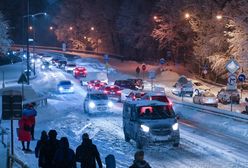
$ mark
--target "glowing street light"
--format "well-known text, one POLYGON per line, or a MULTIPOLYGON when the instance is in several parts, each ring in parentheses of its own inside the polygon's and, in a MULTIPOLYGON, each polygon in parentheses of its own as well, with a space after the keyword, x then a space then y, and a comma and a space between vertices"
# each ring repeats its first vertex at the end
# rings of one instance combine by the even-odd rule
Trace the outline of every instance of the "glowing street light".
POLYGON ((69 30, 73 30, 73 27, 71 26, 70 25, 69 30))
POLYGON ((33 27, 31 26, 29 26, 29 30, 33 30, 33 27))
POLYGON ((153 19, 156 20, 159 18, 156 16, 154 16, 153 19))
POLYGON ((91 30, 94 31, 96 29, 93 27, 91 27, 91 30))
POLYGON ((224 17, 222 15, 218 15, 217 14, 216 19, 220 20, 224 17))
POLYGON ((84 39, 87 39, 86 35, 85 37, 84 35, 84 39))
POLYGON ((51 30, 53 30, 53 27, 51 26, 48 28, 51 30))
POLYGON ((189 13, 185 13, 185 18, 188 19, 190 18, 190 14, 189 13))

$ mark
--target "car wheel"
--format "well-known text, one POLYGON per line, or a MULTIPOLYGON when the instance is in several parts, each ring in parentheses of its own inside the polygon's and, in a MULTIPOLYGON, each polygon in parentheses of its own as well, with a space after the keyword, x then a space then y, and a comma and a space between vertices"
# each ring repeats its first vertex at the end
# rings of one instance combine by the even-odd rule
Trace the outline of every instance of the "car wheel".
POLYGON ((190 97, 194 96, 192 95, 194 94, 190 94, 190 97))
POLYGON ((86 107, 86 104, 84 104, 84 112, 87 113, 88 113, 88 111, 86 107))
POLYGON ((124 137, 126 142, 130 142, 130 138, 124 130, 124 137))
POLYGON ((180 142, 179 144, 179 142, 175 142, 173 145, 173 147, 179 147, 180 142))

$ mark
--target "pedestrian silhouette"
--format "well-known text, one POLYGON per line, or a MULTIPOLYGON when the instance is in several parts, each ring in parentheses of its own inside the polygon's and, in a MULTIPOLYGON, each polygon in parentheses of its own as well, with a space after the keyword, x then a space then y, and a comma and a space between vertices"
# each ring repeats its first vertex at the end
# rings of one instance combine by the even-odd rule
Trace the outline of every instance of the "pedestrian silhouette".
POLYGON ((106 168, 116 168, 116 163, 114 155, 110 154, 107 156, 106 155, 105 162, 106 164, 106 168))
POLYGON ((29 118, 28 117, 23 115, 21 119, 20 119, 18 123, 19 127, 18 132, 18 140, 21 141, 22 145, 22 150, 27 152, 31 152, 30 148, 28 147, 30 147, 31 135, 31 128, 32 124, 29 118), (27 147, 25 147, 25 142, 27 142, 27 147))
POLYGON ((82 137, 83 141, 82 144, 77 147, 76 152, 76 161, 81 163, 81 168, 96 168, 96 161, 97 161, 99 168, 102 168, 102 163, 100 157, 100 155, 97 149, 96 145, 93 144, 91 139, 89 139, 89 135, 86 133, 84 133, 82 137))
POLYGON ((57 150, 54 157, 53 162, 54 168, 76 168, 75 155, 75 154, 73 150, 69 148, 69 143, 67 138, 66 137, 62 137, 60 140, 59 148, 57 150))
POLYGON ((131 168, 151 168, 149 164, 149 163, 144 160, 144 151, 137 151, 134 156, 134 160, 132 166, 128 167, 131 168))
POLYGON ((35 157, 40 159, 38 161, 38 166, 43 168, 45 165, 45 156, 43 154, 45 153, 41 151, 45 150, 44 149, 48 139, 47 132, 43 130, 41 133, 41 136, 39 141, 38 139, 35 149, 35 157))

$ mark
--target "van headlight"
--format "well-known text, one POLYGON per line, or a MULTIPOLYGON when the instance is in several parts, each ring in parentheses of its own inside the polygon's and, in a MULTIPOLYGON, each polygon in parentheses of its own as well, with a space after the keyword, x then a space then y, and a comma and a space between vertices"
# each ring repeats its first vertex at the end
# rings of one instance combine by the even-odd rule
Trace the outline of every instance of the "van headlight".
POLYGON ((142 130, 145 132, 149 132, 149 127, 145 125, 141 125, 142 130))
POLYGON ((94 106, 96 106, 94 102, 90 101, 92 102, 89 102, 89 107, 92 109, 96 107, 94 106))
POLYGON ((108 107, 112 108, 114 104, 112 103, 114 102, 110 101, 108 103, 108 107))
POLYGON ((45 69, 45 67, 46 66, 42 65, 42 69, 45 69))
POLYGON ((179 126, 178 123, 176 123, 172 125, 172 129, 175 131, 178 130, 179 126))
POLYGON ((49 65, 49 69, 53 68, 51 67, 53 66, 49 65))
POLYGON ((63 91, 63 87, 60 86, 59 89, 59 91, 63 91))

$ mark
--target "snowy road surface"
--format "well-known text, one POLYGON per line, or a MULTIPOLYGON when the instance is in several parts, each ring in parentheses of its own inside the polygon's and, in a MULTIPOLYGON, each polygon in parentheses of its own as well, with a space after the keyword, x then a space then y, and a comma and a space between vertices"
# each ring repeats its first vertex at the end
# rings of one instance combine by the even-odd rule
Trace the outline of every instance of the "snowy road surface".
MULTIPOLYGON (((36 80, 32 81, 33 88, 40 93, 49 96, 49 105, 38 109, 37 123, 35 133, 36 138, 39 138, 41 130, 45 130, 56 129, 58 133, 58 137, 67 136, 69 140, 71 148, 75 150, 77 146, 81 143, 81 137, 84 132, 88 132, 93 139, 93 142, 98 146, 103 162, 105 157, 109 154, 114 154, 117 162, 117 168, 126 168, 132 164, 133 156, 136 150, 135 144, 132 140, 130 143, 125 142, 122 127, 122 103, 117 103, 112 113, 88 115, 83 112, 83 103, 86 92, 80 85, 78 80, 71 75, 54 67, 51 71, 44 71, 40 72, 36 80), (57 94, 56 87, 57 82, 65 79, 69 79, 73 81, 76 92, 73 94, 57 94)), ((181 144, 179 148, 174 148, 168 145, 150 146, 144 148, 145 154, 145 158, 153 168, 207 168, 226 168, 232 167, 243 168, 248 167, 248 161, 246 161, 248 154, 248 143, 244 142, 240 139, 227 135, 223 132, 218 132, 218 130, 210 129, 204 127, 188 121, 180 121, 181 137, 181 144)), ((104 66, 94 59, 87 59, 83 58, 75 60, 86 67, 91 77, 103 70, 104 66)), ((20 148, 21 144, 16 139, 16 152, 17 156, 26 162, 32 168, 37 167, 37 160, 33 154, 23 154, 20 148)), ((110 74, 110 79, 125 78, 127 75, 119 73, 113 69, 110 74)), ((33 150, 37 141, 32 141, 31 146, 33 150)))

